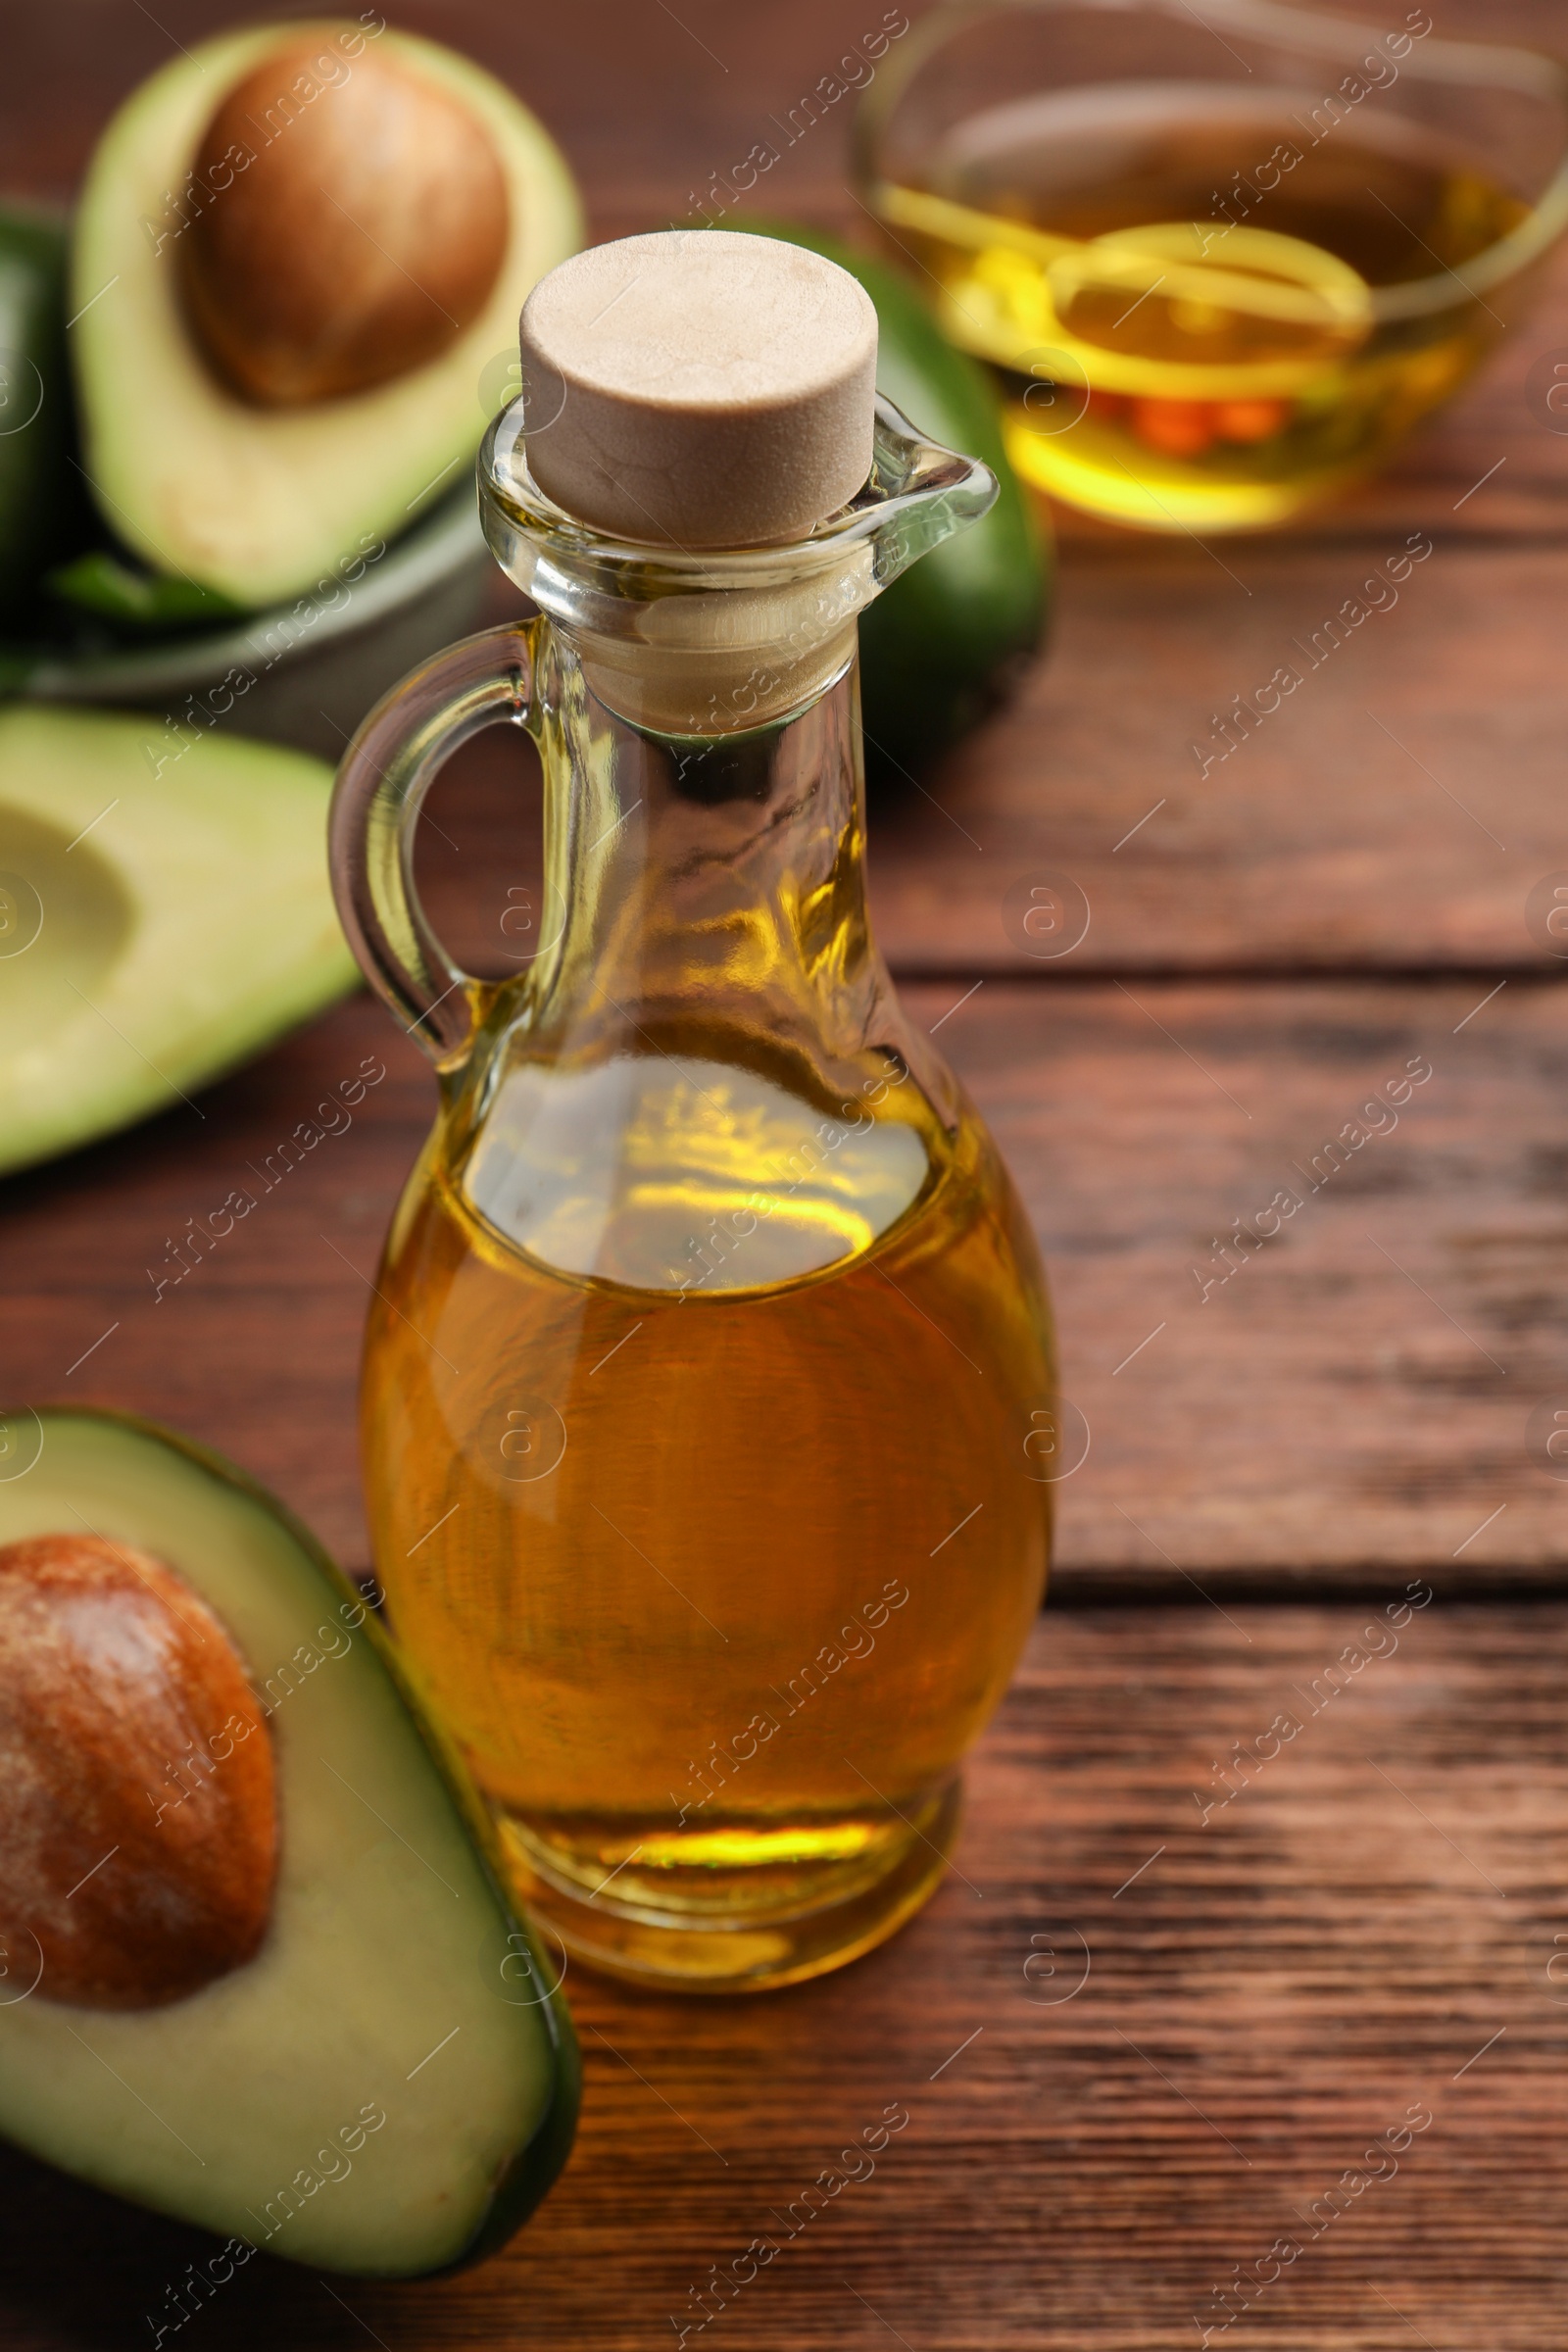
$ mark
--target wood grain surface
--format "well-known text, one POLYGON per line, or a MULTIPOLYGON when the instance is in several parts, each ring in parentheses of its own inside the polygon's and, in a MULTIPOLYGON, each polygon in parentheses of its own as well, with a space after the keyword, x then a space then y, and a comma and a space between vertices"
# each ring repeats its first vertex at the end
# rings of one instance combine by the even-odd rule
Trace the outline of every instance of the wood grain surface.
MULTIPOLYGON (((1057 1599, 975 1765, 958 1867, 928 1911, 880 1954, 829 1981, 756 2002, 658 1999, 573 1977, 588 2086, 579 2147, 560 2190, 510 2252, 466 2278, 393 2291, 257 2263, 172 2342, 206 2347, 646 2346, 906 2346, 906 2352, 1139 2352, 1199 2342, 1292 2352, 1545 2352, 1561 2343, 1562 2077, 1568 1972, 1560 1689, 1568 1499, 1544 1442, 1568 1393, 1568 999, 1535 888, 1568 866, 1561 646, 1568 454, 1527 380, 1568 346, 1568 270, 1558 259, 1532 321, 1376 485, 1273 539, 1155 542, 1064 516, 1056 639, 1017 701, 936 773, 878 802, 872 821, 873 912, 906 995, 993 1121, 1047 1250, 1087 1459, 1063 1486, 1057 1599), (1415 533, 1434 550, 1234 753, 1202 768, 1215 714, 1267 680, 1415 533), (1052 877, 1091 918, 1070 955, 1038 959, 1006 926, 1007 891, 1052 877), (858 2181, 839 2154, 891 2111, 908 2118, 858 2181), (829 2167, 841 2184, 810 2223, 780 2221, 829 2167), (758 2239, 779 2248, 743 2286, 732 2265, 758 2239), (1255 1231, 1282 1190, 1298 1204, 1266 1240, 1255 1231)), ((427 1067, 363 996, 164 1118, 0 1187, 6 1391, 150 1412, 222 1448, 284 1494, 350 1566, 367 1565, 353 1428, 359 1332, 385 1223, 434 1106, 427 1067), (349 1125, 272 1181, 269 1157, 346 1079, 375 1073, 349 1125), (175 1284, 172 1247, 243 1182, 260 1208, 175 1284)), ((671 221, 882 13, 842 0, 580 0, 567 12, 430 0, 390 15, 471 52, 530 101, 567 148, 601 236, 671 221)), ((0 2341, 17 2352, 112 2352, 154 2340, 147 2317, 209 2244, 0 2152, 0 2341)), ((113 105, 168 57, 254 12, 243 0, 73 1, 45 10, 1 0, 0 166, 11 188, 66 200, 113 105)), ((467 747, 436 792, 418 861, 438 927, 475 970, 504 969, 537 873, 537 774, 527 746, 496 735, 467 747)), ((767 183, 768 209, 863 230, 847 179, 847 106, 791 148, 767 183)), ((1433 0, 1439 27, 1568 49, 1561 0, 1433 0)))
MULTIPOLYGON (((720 2313, 687 2344, 763 2352, 902 2344, 920 2352, 1146 2352, 1193 2345, 1225 2315, 1213 2291, 1250 2273, 1252 2306, 1209 2341, 1240 2352, 1554 2351, 1561 2341, 1561 2230, 1568 2177, 1561 2127, 1568 1982, 1559 1607, 1383 1607, 1121 1610, 1048 1617, 976 1764, 957 1869, 925 1914, 884 1952, 828 1981, 759 2000, 659 1999, 569 1977, 587 2066, 583 2132, 563 2184, 508 2253, 461 2278, 390 2290, 255 2262, 171 2344, 328 2352, 466 2345, 656 2349, 708 2308, 720 2313), (908 2118, 872 2156, 862 2135, 908 2118), (747 2278, 753 2244, 778 2248, 747 2278)), ((0 2158, 0 2324, 9 2352, 149 2344, 145 2316, 208 2243, 9 2158, 0 2158)))
MULTIPOLYGON (((1430 981, 986 983, 963 1003, 958 984, 906 986, 906 1007, 945 1049, 999 1137, 1043 1242, 1060 1319, 1064 1388, 1092 1432, 1088 1460, 1062 1487, 1057 1596, 1230 1584, 1279 1590, 1302 1579, 1376 1585, 1392 1567, 1419 1567, 1450 1588, 1497 1579, 1555 1582, 1568 1555, 1568 1496, 1529 1417, 1568 1394, 1567 1032, 1557 984, 1435 976, 1430 981)), ((349 1563, 367 1566, 353 1428, 359 1335, 385 1224, 434 1110, 428 1066, 368 999, 360 996, 190 1106, 8 1185, 0 1237, 9 1380, 17 1396, 101 1401, 167 1419, 229 1452, 281 1493, 349 1563), (205 1225, 237 1185, 260 1204, 183 1277, 172 1248, 205 1225), (317 1125, 339 1128, 284 1175, 276 1148, 325 1103, 317 1125), (361 1070, 382 1071, 353 1113, 331 1109, 334 1092, 361 1070)))
POLYGON ((1419 968, 1447 963, 1505 970, 1563 968, 1557 948, 1530 918, 1531 892, 1568 864, 1563 784, 1568 686, 1551 617, 1562 605, 1563 551, 1544 544, 1463 545, 1428 530, 1431 555, 1397 587, 1381 567, 1405 542, 1396 529, 1350 546, 1228 540, 1217 563, 1181 541, 1064 547, 1055 641, 1014 703, 891 809, 884 795, 872 843, 873 908, 884 949, 897 967, 970 973, 1028 968, 1003 911, 1006 894, 1026 874, 1065 879, 1087 898, 1091 919, 1081 946, 1042 970, 1419 968), (1216 725, 1242 696, 1250 705, 1282 668, 1300 681, 1228 738, 1216 725), (1368 615, 1357 627, 1342 618, 1348 600, 1368 615))

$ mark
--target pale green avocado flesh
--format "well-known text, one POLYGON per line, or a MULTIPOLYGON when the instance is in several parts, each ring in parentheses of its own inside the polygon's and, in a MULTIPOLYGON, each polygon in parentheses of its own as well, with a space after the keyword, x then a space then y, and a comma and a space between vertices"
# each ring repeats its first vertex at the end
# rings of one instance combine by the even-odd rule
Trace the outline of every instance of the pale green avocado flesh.
MULTIPOLYGON (((254 609, 321 587, 460 479, 493 414, 515 389, 518 310, 535 282, 583 242, 581 203, 564 161, 535 117, 481 68, 438 44, 385 28, 373 34, 351 21, 292 21, 219 35, 176 58, 136 90, 110 124, 97 149, 79 201, 73 263, 74 348, 90 480, 109 526, 150 564, 254 609), (508 183, 510 245, 482 313, 441 356, 399 378, 360 394, 294 409, 261 409, 241 400, 219 383, 189 335, 177 294, 178 195, 207 122, 223 95, 272 49, 315 32, 348 73, 368 40, 464 100, 487 130, 508 183)), ((329 82, 310 103, 331 106, 329 82)))
POLYGON ((151 718, 16 707, 0 713, 0 1171, 24 1166, 172 1105, 353 987, 358 976, 335 914, 327 872, 324 826, 332 777, 325 765, 293 752, 228 735, 179 733, 151 718))
POLYGON ((0 2132, 41 2158, 132 2201, 299 2263, 368 2277, 426 2275, 491 2249, 524 2219, 564 2161, 576 2109, 575 2049, 548 1969, 503 1902, 466 1821, 470 1800, 455 1792, 394 1683, 362 1600, 281 1509, 225 1464, 146 1424, 92 1413, 18 1411, 0 1423, 0 1543, 65 1530, 138 1545, 179 1571, 224 1623, 267 1708, 275 1749, 281 1852, 275 1905, 266 1942, 251 1962, 169 2006, 126 2013, 57 2004, 10 1945, 0 1987, 0 2132))

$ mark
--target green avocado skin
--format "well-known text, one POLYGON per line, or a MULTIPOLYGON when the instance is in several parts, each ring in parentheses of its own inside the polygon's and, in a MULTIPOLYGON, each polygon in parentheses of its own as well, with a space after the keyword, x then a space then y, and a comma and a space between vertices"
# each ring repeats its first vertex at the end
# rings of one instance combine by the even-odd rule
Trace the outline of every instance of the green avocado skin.
MULTIPOLYGON (((472 2238, 449 2263, 424 2278, 441 2278, 470 2268, 503 2248, 527 2221, 557 2180, 572 2150, 580 2109, 582 2082, 580 2045, 559 1984, 540 2003, 556 2062, 552 2101, 529 2140, 495 2180, 489 2204, 472 2238)), ((425 1711, 379 1621, 371 1614, 361 1628, 399 1692, 482 1858, 500 1908, 511 1918, 513 1935, 525 1944, 542 1983, 548 1982, 548 1956, 506 1890, 494 1827, 455 1748, 425 1711)), ((341 1600, 362 1601, 365 1597, 305 1525, 270 1492, 222 1455, 159 1423, 111 1408, 74 1408, 78 1415, 129 1427, 169 1446, 279 1519, 341 1600)))
POLYGON ((64 222, 9 207, 0 207, 0 617, 10 622, 23 614, 39 572, 81 533, 82 502, 69 465, 74 416, 66 340, 66 289, 70 234, 64 222))
POLYGON ((740 220, 738 229, 791 241, 833 261, 858 279, 873 301, 879 319, 878 388, 927 436, 988 465, 999 480, 999 497, 986 518, 950 538, 912 566, 860 615, 862 718, 868 769, 876 781, 918 773, 1001 700, 1043 641, 1052 603, 1054 566, 1047 529, 1006 461, 992 387, 978 364, 947 342, 918 292, 892 269, 808 226, 740 220))
MULTIPOLYGON (((571 2153, 580 2107, 582 2078, 580 2046, 559 1984, 541 2004, 555 2059, 555 2084, 551 2103, 528 2141, 495 2181, 489 2205, 468 2244, 433 2277, 444 2277, 471 2267, 505 2246, 550 2191, 571 2153)), ((548 1982, 548 1956, 505 1890, 495 1832, 476 1790, 452 1744, 432 1722, 412 1688, 397 1653, 373 1614, 361 1627, 398 1690, 481 1855, 501 1909, 511 1917, 513 1934, 525 1942, 542 1982, 548 1982)), ((223 1455, 161 1424, 111 1408, 72 1408, 75 1416, 132 1428, 180 1453, 282 1522, 340 1600, 363 1601, 364 1595, 301 1521, 276 1496, 223 1455)))

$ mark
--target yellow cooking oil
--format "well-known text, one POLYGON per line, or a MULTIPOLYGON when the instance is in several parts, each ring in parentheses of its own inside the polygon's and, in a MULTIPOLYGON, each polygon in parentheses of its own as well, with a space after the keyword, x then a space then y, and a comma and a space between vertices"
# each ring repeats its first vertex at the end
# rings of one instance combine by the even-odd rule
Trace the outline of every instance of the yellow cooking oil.
POLYGON ((1380 104, 1378 91, 1314 110, 1302 93, 1240 94, 1187 84, 1136 85, 1028 97, 961 122, 924 161, 919 183, 881 182, 871 196, 890 237, 927 274, 949 336, 1003 372, 1007 452, 1019 473, 1042 491, 1093 513, 1156 530, 1244 528, 1279 521, 1368 473, 1469 373, 1505 324, 1507 292, 1491 267, 1481 287, 1468 270, 1531 219, 1529 207, 1466 155, 1380 104))
POLYGON ((617 1051, 596 1060, 529 1059, 526 1037, 484 1083, 479 1110, 450 1107, 416 1171, 394 1224, 368 1334, 363 1419, 367 1458, 394 1472, 371 1481, 375 1553, 402 1655, 488 1800, 516 1888, 566 1949, 635 1977, 755 1986, 810 1975, 880 1939, 931 1890, 955 1830, 957 1760, 997 1705, 1040 1597, 1048 1550, 1054 1431, 1048 1313, 1037 1249, 993 1144, 967 1108, 939 1114, 899 1052, 880 1048, 833 1088, 766 1044, 641 1018, 617 1051))

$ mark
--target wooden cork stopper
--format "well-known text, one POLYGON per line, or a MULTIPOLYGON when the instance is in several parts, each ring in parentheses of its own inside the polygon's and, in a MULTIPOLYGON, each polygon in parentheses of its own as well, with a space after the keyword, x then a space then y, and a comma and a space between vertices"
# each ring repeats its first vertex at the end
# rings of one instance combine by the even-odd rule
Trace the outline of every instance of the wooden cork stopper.
POLYGON ((878 318, 867 294, 844 270, 814 254, 772 238, 710 230, 670 230, 630 237, 579 253, 542 278, 523 307, 520 332, 526 455, 532 475, 546 495, 576 517, 614 537, 691 549, 743 547, 799 538, 857 495, 871 470, 878 318))

